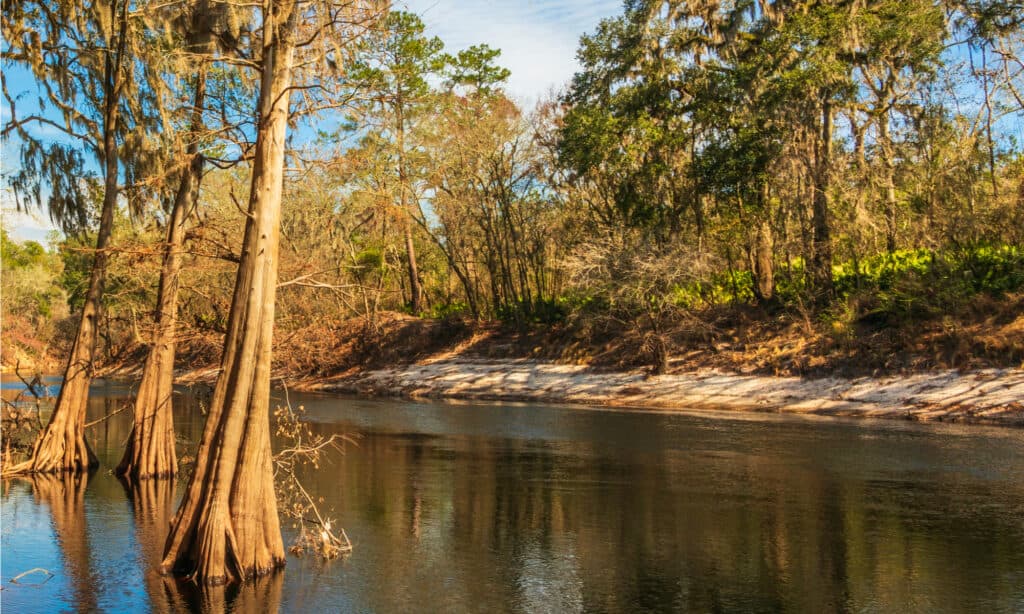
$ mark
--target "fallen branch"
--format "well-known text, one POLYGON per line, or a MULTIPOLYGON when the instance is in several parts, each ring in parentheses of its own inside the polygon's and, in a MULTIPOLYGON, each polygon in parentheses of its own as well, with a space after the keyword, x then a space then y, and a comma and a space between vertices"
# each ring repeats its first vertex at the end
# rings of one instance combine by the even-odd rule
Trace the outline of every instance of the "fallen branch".
POLYGON ((89 428, 106 420, 126 410, 131 405, 125 402, 120 408, 101 417, 95 420, 89 422, 85 424, 83 428, 89 428))
MULTIPOLYGON (((40 431, 43 427, 41 416, 41 396, 36 392, 35 387, 42 384, 41 376, 38 372, 31 381, 27 381, 20 372, 20 360, 16 362, 14 370, 15 374, 25 387, 26 390, 34 397, 36 410, 36 417, 40 431)), ((24 392, 20 391, 14 402, 18 402, 24 392)))

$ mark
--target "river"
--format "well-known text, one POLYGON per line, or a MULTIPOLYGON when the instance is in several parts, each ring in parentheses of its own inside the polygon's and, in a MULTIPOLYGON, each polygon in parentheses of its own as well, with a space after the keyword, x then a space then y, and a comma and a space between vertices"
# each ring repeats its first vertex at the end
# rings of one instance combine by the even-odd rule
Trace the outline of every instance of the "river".
MULTIPOLYGON (((156 574, 169 510, 184 487, 154 486, 132 497, 111 474, 131 425, 127 411, 88 429, 89 439, 103 466, 87 478, 8 480, 2 489, 2 607, 9 612, 281 611, 286 612, 845 612, 1024 612, 1024 430, 992 427, 911 424, 718 412, 667 413, 534 405, 424 403, 395 400, 369 400, 292 393, 291 404, 302 405, 318 433, 344 433, 358 440, 305 475, 306 484, 353 540, 353 554, 333 561, 290 557, 285 571, 253 586, 201 589, 156 574), (10 578, 38 566, 55 574, 33 573, 12 584, 10 578)), ((190 453, 202 429, 204 390, 180 388, 174 418, 184 454, 190 453)), ((95 384, 89 419, 103 415, 127 401, 129 388, 113 381, 95 384)), ((285 526, 286 545, 296 533, 285 526)))

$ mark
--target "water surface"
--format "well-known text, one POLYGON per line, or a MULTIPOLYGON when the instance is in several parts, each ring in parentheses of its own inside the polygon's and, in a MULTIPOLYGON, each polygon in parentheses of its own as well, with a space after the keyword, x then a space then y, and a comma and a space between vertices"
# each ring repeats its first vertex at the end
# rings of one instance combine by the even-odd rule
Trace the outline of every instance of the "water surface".
MULTIPOLYGON (((304 477, 356 545, 352 556, 329 562, 290 557, 286 571, 254 586, 201 590, 156 574, 169 515, 184 484, 149 487, 130 494, 111 474, 131 425, 127 411, 91 428, 88 436, 103 465, 91 477, 6 482, 2 494, 2 607, 11 612, 96 611, 117 612, 172 611, 401 612, 635 612, 654 611, 835 612, 1024 612, 1024 430, 717 413, 681 414, 531 405, 444 404, 364 400, 292 393, 290 402, 303 405, 317 432, 358 435, 360 441, 304 477), (36 566, 55 574, 39 586, 11 584, 8 579, 36 566)), ((175 423, 187 455, 202 430, 204 393, 180 388, 175 423)), ((127 386, 100 382, 95 388, 89 418, 105 415, 127 399, 127 386)))

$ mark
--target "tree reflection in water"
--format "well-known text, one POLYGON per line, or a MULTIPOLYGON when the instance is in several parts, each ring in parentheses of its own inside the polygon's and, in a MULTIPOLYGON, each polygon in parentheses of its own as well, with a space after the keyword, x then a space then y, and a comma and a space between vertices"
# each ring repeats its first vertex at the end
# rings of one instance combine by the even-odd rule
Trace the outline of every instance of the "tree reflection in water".
POLYGON ((187 580, 177 579, 172 576, 164 576, 163 580, 168 598, 168 605, 171 612, 189 611, 199 613, 215 613, 234 612, 240 614, 255 612, 267 614, 276 614, 280 608, 285 572, 280 571, 242 583, 231 583, 220 585, 199 584, 187 580))
POLYGON ((213 586, 201 585, 160 573, 159 567, 172 518, 175 510, 174 499, 176 481, 168 479, 149 479, 139 481, 121 480, 133 508, 137 538, 140 548, 146 588, 153 611, 163 613, 188 611, 197 612, 277 612, 280 604, 284 573, 278 573, 250 582, 213 586))
POLYGON ((153 608, 157 612, 171 612, 182 611, 186 603, 173 581, 168 581, 159 571, 159 564, 162 558, 163 547, 174 511, 175 480, 169 479, 121 480, 121 483, 125 490, 127 498, 131 501, 134 515, 136 537, 140 547, 140 559, 146 590, 153 608))
MULTIPOLYGON (((312 558, 290 559, 285 573, 251 584, 207 588, 159 576, 157 569, 175 496, 172 482, 150 481, 127 491, 109 472, 18 482, 4 488, 2 515, 5 577, 43 566, 57 575, 41 587, 5 585, 4 606, 17 612, 85 610, 118 611, 635 611, 1018 611, 1024 584, 1024 431, 760 420, 728 421, 694 417, 559 409, 358 402, 301 396, 319 434, 361 431, 359 445, 302 472, 303 484, 324 500, 321 509, 344 526, 356 545, 352 558, 325 563, 312 558)), ((93 430, 97 453, 111 466, 130 427, 129 414, 123 413, 93 430)), ((199 435, 200 412, 177 422, 186 438, 199 435)))
POLYGON ((62 474, 39 474, 24 479, 31 483, 33 498, 38 504, 49 510, 55 534, 64 558, 65 569, 71 580, 71 588, 79 611, 97 611, 95 586, 87 526, 85 506, 85 493, 91 473, 75 473, 67 472, 62 474))

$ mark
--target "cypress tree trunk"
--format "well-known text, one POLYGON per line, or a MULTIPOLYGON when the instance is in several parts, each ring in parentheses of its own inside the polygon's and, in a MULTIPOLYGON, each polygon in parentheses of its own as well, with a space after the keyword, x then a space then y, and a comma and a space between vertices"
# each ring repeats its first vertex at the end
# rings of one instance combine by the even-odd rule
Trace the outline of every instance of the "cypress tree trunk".
POLYGON ((79 472, 95 467, 98 463, 83 435, 101 312, 101 302, 109 257, 108 250, 112 232, 114 211, 119 193, 118 176, 120 162, 117 138, 122 119, 119 105, 124 87, 123 63, 128 27, 128 4, 122 2, 118 8, 110 7, 118 23, 111 25, 110 35, 117 45, 105 55, 102 88, 104 102, 102 128, 101 159, 104 171, 104 193, 96 242, 96 249, 87 292, 75 337, 65 370, 63 384, 49 422, 35 442, 31 456, 26 462, 5 470, 3 474, 79 472))
POLYGON ((104 140, 105 168, 105 190, 97 236, 96 249, 87 292, 76 334, 65 370, 63 382, 54 410, 47 425, 35 442, 31 456, 28 460, 4 473, 33 473, 80 472, 96 466, 98 462, 84 438, 84 427, 101 311, 101 302, 109 256, 107 252, 113 227, 113 216, 118 194, 118 158, 114 127, 119 119, 116 104, 108 104, 106 121, 107 128, 104 140))
POLYGON ((201 128, 205 88, 205 73, 201 70, 197 77, 194 108, 191 124, 192 141, 186 150, 191 162, 183 171, 168 222, 166 245, 158 291, 155 334, 134 404, 134 424, 122 459, 116 470, 116 475, 139 479, 173 476, 177 471, 173 423, 172 402, 177 320, 177 303, 185 226, 189 210, 197 200, 203 162, 198 153, 198 142, 195 137, 201 128))
POLYGON ((261 576, 284 565, 284 552, 274 492, 269 427, 269 406, 271 351, 277 276, 282 186, 295 27, 298 16, 295 1, 270 2, 269 12, 265 14, 257 139, 246 228, 226 338, 221 372, 216 384, 195 467, 184 498, 172 524, 162 564, 163 570, 187 575, 206 585, 261 576))

